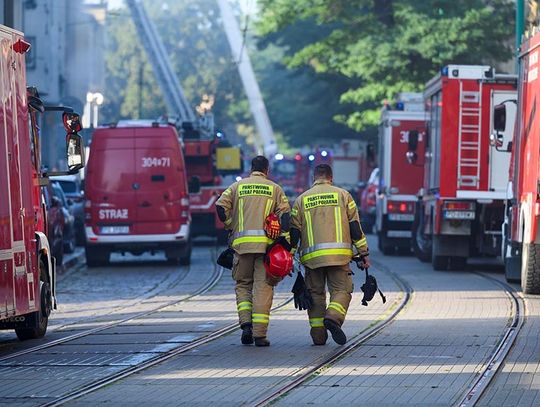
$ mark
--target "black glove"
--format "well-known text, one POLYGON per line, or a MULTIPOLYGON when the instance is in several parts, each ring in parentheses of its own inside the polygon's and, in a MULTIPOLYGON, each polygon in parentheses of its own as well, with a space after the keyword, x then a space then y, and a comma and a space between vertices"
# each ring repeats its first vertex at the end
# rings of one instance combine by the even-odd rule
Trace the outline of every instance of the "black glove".
POLYGON ((292 289, 292 293, 294 294, 294 304, 296 309, 303 310, 310 310, 313 306, 313 299, 307 288, 302 274, 299 270, 297 273, 297 277, 292 289))
POLYGON ((360 254, 358 253, 354 255, 351 260, 356 263, 357 267, 362 270, 366 269, 365 268, 364 263, 364 258, 369 256, 369 252, 368 254, 360 254))
POLYGON ((376 292, 378 291, 384 304, 386 302, 386 298, 379 288, 376 280, 374 276, 368 274, 368 269, 365 270, 366 276, 365 283, 361 286, 361 290, 362 290, 364 294, 362 300, 362 305, 367 306, 368 302, 372 300, 376 292))
POLYGON ((220 254, 217 260, 217 264, 227 269, 228 269, 232 270, 233 266, 234 250, 231 248, 227 248, 220 254))

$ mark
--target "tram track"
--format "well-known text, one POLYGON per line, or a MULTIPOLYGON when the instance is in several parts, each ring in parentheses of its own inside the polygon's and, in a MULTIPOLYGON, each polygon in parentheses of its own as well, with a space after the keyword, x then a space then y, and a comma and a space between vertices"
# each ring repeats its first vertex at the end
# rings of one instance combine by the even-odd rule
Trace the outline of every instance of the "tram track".
POLYGON ((501 287, 509 298, 512 305, 513 313, 511 320, 494 351, 489 358, 487 362, 477 376, 472 384, 467 390, 456 405, 460 407, 471 407, 476 405, 496 375, 498 370, 505 360, 517 338, 524 322, 525 316, 525 302, 522 296, 519 296, 515 289, 506 283, 483 273, 475 273, 501 287))
POLYGON ((406 280, 400 277, 378 262, 371 261, 380 269, 390 275, 400 289, 403 294, 400 300, 392 306, 387 314, 356 335, 345 345, 338 348, 312 363, 297 370, 295 374, 287 377, 267 392, 260 394, 245 405, 257 407, 268 405, 284 396, 291 391, 297 388, 314 376, 348 355, 367 341, 375 336, 392 323, 411 301, 413 294, 413 290, 406 280))
MULTIPOLYGON (((193 292, 185 295, 180 298, 160 305, 149 310, 143 311, 131 316, 103 324, 97 327, 86 330, 70 335, 36 346, 6 355, 0 357, 0 363, 11 359, 30 354, 70 342, 82 338, 119 326, 128 322, 148 316, 165 309, 187 301, 197 296, 209 291, 218 283, 222 276, 224 271, 222 267, 214 267, 213 273, 210 277, 203 285, 193 292)), ((186 277, 189 272, 187 272, 181 278, 173 283, 178 284, 186 277)), ((140 299, 141 302, 146 299, 143 295, 140 299)), ((67 325, 72 327, 77 325, 75 324, 67 325)), ((60 330, 60 327, 55 330, 56 331, 60 330)))

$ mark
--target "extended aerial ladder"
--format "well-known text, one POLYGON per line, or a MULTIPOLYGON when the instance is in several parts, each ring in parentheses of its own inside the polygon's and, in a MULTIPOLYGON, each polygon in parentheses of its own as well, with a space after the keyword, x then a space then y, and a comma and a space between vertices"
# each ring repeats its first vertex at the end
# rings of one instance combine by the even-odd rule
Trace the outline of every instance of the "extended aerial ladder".
POLYGON ((169 117, 178 117, 180 122, 195 122, 196 118, 195 114, 186 98, 182 87, 173 69, 168 55, 154 24, 149 18, 140 0, 126 0, 126 4, 130 10, 138 35, 142 43, 143 47, 147 53, 157 81, 162 91, 164 96, 169 117))

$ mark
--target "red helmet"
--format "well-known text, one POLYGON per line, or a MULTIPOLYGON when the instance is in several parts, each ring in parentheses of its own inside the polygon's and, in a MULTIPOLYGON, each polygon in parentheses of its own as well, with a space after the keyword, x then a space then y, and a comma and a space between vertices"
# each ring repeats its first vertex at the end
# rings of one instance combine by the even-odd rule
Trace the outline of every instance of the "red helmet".
POLYGON ((291 254, 282 244, 276 243, 269 247, 264 259, 264 264, 267 275, 271 277, 278 278, 282 278, 288 275, 292 271, 293 265, 293 258, 291 254))

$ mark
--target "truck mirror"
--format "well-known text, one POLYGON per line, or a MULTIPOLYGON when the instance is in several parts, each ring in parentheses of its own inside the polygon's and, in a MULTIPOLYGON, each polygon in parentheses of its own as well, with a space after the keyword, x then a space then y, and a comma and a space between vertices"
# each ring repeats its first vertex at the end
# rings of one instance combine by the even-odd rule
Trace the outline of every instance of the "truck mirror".
POLYGON ((85 154, 84 143, 82 138, 79 134, 75 133, 68 133, 66 140, 66 154, 67 158, 68 172, 72 174, 76 173, 85 166, 85 154))
POLYGON ((506 127, 506 108, 505 104, 500 104, 494 107, 494 120, 493 127, 495 132, 504 132, 506 127))
POLYGON ((82 126, 79 115, 75 113, 72 113, 64 112, 62 116, 65 130, 69 133, 77 133, 81 131, 82 130, 82 126))
POLYGON ((201 186, 200 185, 200 181, 199 177, 195 176, 192 176, 189 181, 188 184, 188 192, 191 193, 199 193, 200 191, 201 186))
POLYGON ((35 96, 30 95, 28 98, 28 105, 34 110, 38 112, 42 113, 46 110, 45 109, 44 105, 41 99, 35 96))

